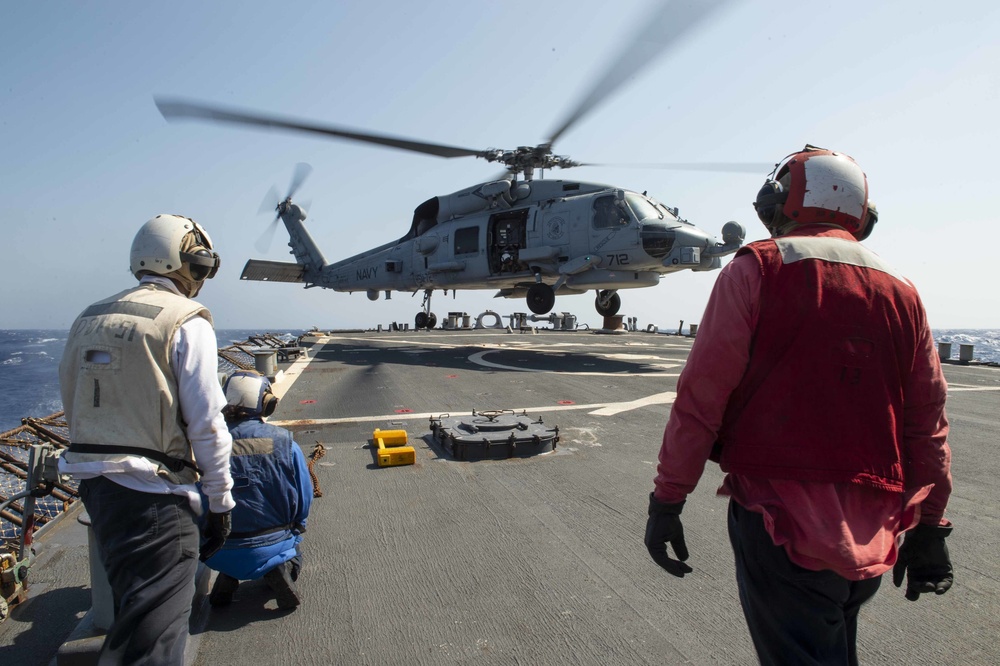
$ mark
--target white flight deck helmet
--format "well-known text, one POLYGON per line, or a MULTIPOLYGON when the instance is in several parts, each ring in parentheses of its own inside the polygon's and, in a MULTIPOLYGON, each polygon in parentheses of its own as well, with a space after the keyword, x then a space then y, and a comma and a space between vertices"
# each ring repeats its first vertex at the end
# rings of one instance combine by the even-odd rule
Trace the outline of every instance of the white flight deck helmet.
POLYGON ((199 224, 187 217, 161 214, 146 222, 137 233, 133 241, 130 253, 130 269, 137 279, 149 273, 167 276, 174 279, 189 298, 196 296, 203 282, 216 274, 220 263, 219 255, 214 252, 210 237, 199 224))
POLYGON ((774 237, 796 226, 814 223, 832 224, 842 227, 859 240, 866 239, 874 224, 868 210, 868 185, 866 175, 852 158, 842 153, 807 145, 803 150, 789 156, 776 166, 776 171, 761 188, 754 203, 759 218, 774 237))
POLYGON ((265 418, 273 414, 279 399, 273 395, 270 382, 266 377, 254 371, 248 370, 241 370, 235 372, 224 381, 223 388, 227 403, 222 411, 227 421, 240 420, 251 418, 265 418))

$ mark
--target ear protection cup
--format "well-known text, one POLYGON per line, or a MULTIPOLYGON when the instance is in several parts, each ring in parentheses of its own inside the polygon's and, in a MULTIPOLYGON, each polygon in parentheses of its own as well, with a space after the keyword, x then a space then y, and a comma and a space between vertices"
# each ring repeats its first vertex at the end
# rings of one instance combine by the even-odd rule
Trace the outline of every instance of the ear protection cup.
POLYGON ((262 397, 261 414, 262 418, 267 418, 273 414, 277 406, 279 400, 270 390, 266 390, 262 397))
POLYGON ((221 262, 218 254, 203 246, 198 245, 185 252, 180 252, 180 259, 188 264, 191 278, 198 282, 202 282, 215 276, 217 272, 221 262))
POLYGON ((190 240, 185 239, 181 246, 180 259, 188 265, 188 272, 191 278, 197 282, 202 282, 215 276, 220 265, 219 255, 212 250, 212 243, 207 234, 197 223, 191 220, 193 228, 189 234, 190 240), (190 244, 186 251, 183 245, 190 244))
POLYGON ((764 184, 759 191, 753 205, 761 222, 769 229, 778 222, 782 206, 787 200, 788 194, 779 182, 769 179, 764 184))
POLYGON ((867 239, 872 232, 874 227, 878 220, 878 212, 874 203, 869 200, 864 228, 857 237, 858 241, 863 241, 867 239))

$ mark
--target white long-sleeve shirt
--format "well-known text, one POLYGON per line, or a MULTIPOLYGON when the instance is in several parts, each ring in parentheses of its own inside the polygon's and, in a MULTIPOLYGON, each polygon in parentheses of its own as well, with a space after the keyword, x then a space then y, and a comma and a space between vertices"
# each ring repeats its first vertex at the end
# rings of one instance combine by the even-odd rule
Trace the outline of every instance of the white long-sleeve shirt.
MULTIPOLYGON (((202 317, 193 317, 181 325, 173 340, 170 355, 172 370, 177 378, 181 412, 196 462, 203 473, 200 480, 203 490, 209 499, 209 511, 221 513, 230 510, 236 505, 230 493, 233 484, 229 465, 232 441, 222 413, 226 400, 218 379, 218 343, 212 323, 202 317)), ((128 456, 123 462, 101 461, 71 463, 60 458, 60 472, 81 479, 103 476, 125 487, 142 492, 158 494, 174 494, 186 496, 195 512, 200 514, 202 510, 200 495, 194 484, 176 485, 156 474, 157 466, 155 462, 141 456, 128 456)), ((144 276, 140 282, 154 282, 179 293, 171 280, 157 276, 144 276)))

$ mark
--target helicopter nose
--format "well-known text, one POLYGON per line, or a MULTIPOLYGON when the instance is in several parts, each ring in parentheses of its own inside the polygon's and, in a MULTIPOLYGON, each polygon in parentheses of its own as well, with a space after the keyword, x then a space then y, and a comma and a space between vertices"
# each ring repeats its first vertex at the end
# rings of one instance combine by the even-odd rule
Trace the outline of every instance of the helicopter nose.
POLYGON ((640 237, 643 249, 649 256, 655 259, 661 259, 669 254, 673 247, 675 240, 675 232, 664 223, 644 223, 640 231, 640 237))

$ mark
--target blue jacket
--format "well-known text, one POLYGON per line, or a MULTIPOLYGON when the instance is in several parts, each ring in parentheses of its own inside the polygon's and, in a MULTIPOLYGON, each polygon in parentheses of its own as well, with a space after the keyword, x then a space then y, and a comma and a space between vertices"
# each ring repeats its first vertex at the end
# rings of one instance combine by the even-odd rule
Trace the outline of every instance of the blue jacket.
POLYGON ((304 455, 288 431, 252 418, 229 426, 234 442, 230 466, 234 485, 232 492, 236 505, 232 512, 232 533, 222 549, 206 562, 209 567, 240 580, 250 580, 259 578, 276 566, 296 557, 313 497, 313 489, 304 455))

